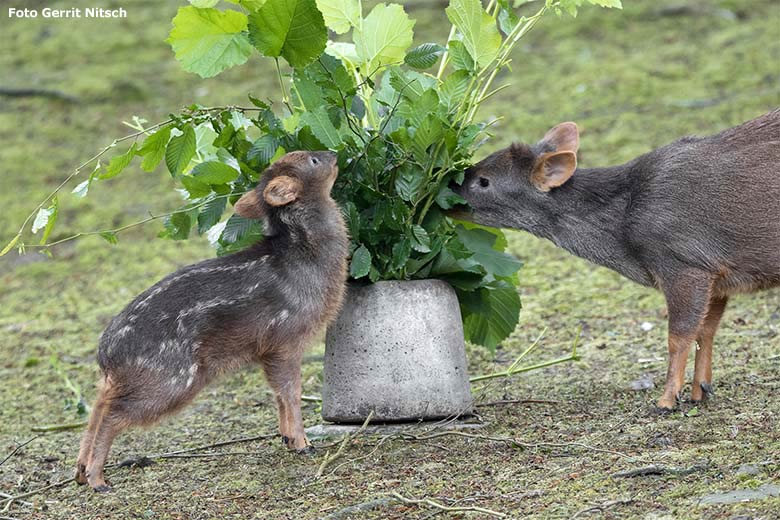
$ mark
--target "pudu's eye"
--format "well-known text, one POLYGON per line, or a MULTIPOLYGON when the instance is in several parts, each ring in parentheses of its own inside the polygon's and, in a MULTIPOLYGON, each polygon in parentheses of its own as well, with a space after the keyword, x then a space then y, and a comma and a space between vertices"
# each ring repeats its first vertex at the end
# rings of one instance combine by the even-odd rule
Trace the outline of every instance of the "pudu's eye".
POLYGON ((313 166, 317 166, 319 164, 319 160, 316 157, 312 156, 310 157, 310 161, 313 166))
POLYGON ((488 179, 484 177, 480 177, 479 180, 479 185, 484 188, 488 187, 490 183, 488 179))

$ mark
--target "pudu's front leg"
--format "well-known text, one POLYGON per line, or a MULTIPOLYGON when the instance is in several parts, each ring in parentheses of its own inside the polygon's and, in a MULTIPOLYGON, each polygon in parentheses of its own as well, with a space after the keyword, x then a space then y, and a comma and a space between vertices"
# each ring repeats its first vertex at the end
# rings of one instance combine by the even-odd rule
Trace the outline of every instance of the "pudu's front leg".
POLYGON ((302 346, 286 346, 278 350, 266 353, 261 361, 268 382, 275 394, 278 406, 279 420, 279 429, 284 443, 287 447, 300 453, 308 453, 313 450, 304 432, 301 409, 301 363, 304 350, 302 346))

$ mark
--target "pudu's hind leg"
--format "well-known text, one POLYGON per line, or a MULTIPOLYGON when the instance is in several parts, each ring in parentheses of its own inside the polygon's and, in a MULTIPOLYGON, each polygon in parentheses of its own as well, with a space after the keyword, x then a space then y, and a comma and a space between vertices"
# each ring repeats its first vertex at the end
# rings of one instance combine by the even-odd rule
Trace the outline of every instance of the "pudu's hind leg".
POLYGON ((115 390, 110 377, 104 377, 99 388, 98 395, 91 413, 87 429, 82 438, 78 459, 75 480, 80 484, 89 483, 91 487, 97 491, 107 491, 109 488, 103 476, 103 467, 112 443, 117 434, 129 425, 129 421, 121 419, 116 412, 114 402, 114 396, 115 390))
POLYGON ((712 391, 712 359, 713 341, 728 300, 725 296, 723 297, 714 297, 711 299, 707 315, 699 331, 697 338, 698 347, 696 351, 693 384, 691 395, 692 401, 701 401, 707 397, 712 391))
POLYGON ((279 416, 279 427, 283 441, 288 448, 303 453, 311 451, 311 447, 304 431, 301 410, 301 362, 304 348, 285 348, 282 352, 268 352, 261 361, 267 380, 275 394, 278 406, 279 416))

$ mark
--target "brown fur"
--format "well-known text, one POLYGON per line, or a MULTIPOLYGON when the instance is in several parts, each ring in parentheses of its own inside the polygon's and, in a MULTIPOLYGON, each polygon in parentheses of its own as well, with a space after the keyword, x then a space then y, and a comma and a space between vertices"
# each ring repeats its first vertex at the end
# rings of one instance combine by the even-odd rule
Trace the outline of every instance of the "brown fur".
POLYGON ((338 315, 345 291, 348 239, 340 210, 329 195, 337 173, 335 155, 323 152, 292 152, 267 169, 258 187, 237 201, 236 211, 245 218, 265 218, 266 239, 242 252, 189 266, 173 274, 138 296, 124 311, 114 318, 101 337, 98 358, 103 372, 96 400, 80 447, 75 480, 100 492, 109 489, 102 471, 114 438, 129 426, 150 425, 184 407, 208 384, 222 374, 249 364, 260 364, 275 395, 279 411, 279 431, 288 448, 302 452, 310 446, 303 428, 300 406, 301 392, 300 364, 305 347, 317 332, 338 315))
POLYGON ((471 214, 458 209, 452 214, 486 225, 526 230, 547 239, 581 257, 614 270, 636 282, 662 290, 667 301, 669 326, 667 379, 658 407, 673 408, 684 384, 685 365, 691 345, 697 342, 692 399, 699 402, 711 391, 713 339, 730 295, 740 292, 750 292, 780 286, 780 110, 776 110, 736 127, 705 138, 686 137, 621 165, 606 168, 576 169, 578 135, 575 123, 563 123, 553 128, 535 145, 518 144, 495 153, 468 170, 463 185, 452 187, 471 205, 471 214))

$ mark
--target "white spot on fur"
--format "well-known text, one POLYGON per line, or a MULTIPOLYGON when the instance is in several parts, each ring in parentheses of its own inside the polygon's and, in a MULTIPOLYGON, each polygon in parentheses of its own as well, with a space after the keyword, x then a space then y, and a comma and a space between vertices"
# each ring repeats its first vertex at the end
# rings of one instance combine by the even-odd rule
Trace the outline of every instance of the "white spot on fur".
POLYGON ((115 336, 118 339, 122 338, 126 335, 134 329, 131 325, 125 325, 116 331, 115 336))
POLYGON ((138 302, 135 306, 136 309, 142 309, 148 306, 151 300, 156 296, 169 288, 173 284, 182 279, 198 275, 221 272, 235 272, 253 268, 257 265, 266 261, 269 255, 264 255, 258 259, 239 264, 214 267, 205 267, 193 269, 168 279, 156 286, 147 294, 145 298, 138 302))
POLYGON ((189 376, 186 383, 186 387, 190 387, 194 381, 195 376, 198 370, 198 364, 196 363, 192 365, 191 365, 188 371, 189 375, 189 376))

